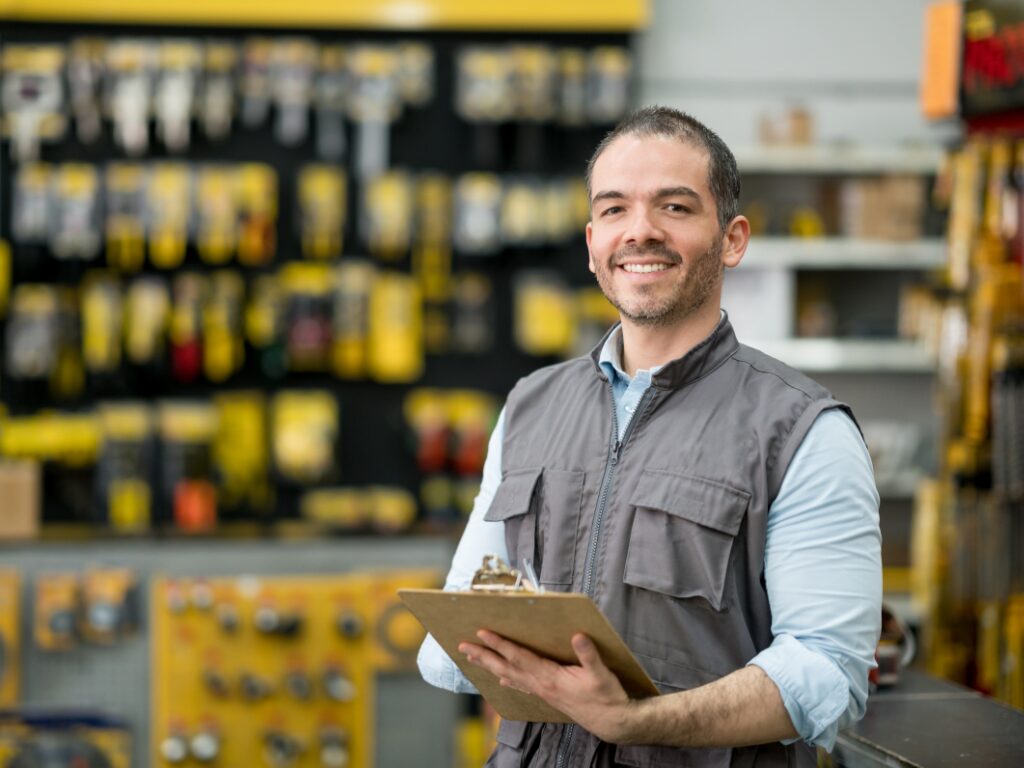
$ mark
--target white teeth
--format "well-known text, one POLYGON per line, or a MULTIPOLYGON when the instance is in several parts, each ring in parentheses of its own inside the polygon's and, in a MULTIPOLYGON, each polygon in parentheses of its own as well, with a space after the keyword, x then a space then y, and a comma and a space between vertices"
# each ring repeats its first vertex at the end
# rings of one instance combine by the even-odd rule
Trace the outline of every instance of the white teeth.
POLYGON ((637 273, 646 273, 662 271, 670 266, 666 264, 625 264, 621 266, 628 272, 637 273))

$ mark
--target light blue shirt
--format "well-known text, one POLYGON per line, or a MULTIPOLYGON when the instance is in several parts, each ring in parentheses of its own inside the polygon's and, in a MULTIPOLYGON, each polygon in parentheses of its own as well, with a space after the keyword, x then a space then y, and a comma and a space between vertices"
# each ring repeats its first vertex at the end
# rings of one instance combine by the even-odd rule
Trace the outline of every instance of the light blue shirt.
MULTIPOLYGON (((881 541, 878 512, 879 501, 868 451, 854 423, 843 411, 828 410, 818 416, 791 461, 778 494, 768 513, 765 556, 765 581, 772 614, 773 643, 748 662, 762 668, 777 686, 797 733, 804 741, 832 750, 839 729, 863 717, 868 693, 868 671, 872 669, 881 620, 881 541)), ((452 563, 444 589, 467 589, 485 554, 495 552, 507 560, 503 523, 483 520, 500 482, 504 410, 490 439, 481 488, 452 563)), ((612 383, 620 440, 639 401, 658 368, 626 376, 621 366, 618 329, 603 346, 599 363, 612 383)), ((477 692, 430 635, 421 646, 418 661, 423 679, 439 688, 468 694, 477 692)))

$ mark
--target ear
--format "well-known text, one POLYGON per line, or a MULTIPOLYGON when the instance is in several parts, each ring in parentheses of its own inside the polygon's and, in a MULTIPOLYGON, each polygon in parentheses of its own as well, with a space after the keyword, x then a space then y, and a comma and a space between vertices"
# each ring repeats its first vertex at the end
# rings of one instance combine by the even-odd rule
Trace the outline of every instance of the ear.
POLYGON ((738 215, 729 223, 723 237, 722 263, 726 268, 734 268, 740 264, 748 245, 750 236, 750 223, 744 216, 738 215))
POLYGON ((596 274, 596 267, 593 252, 591 247, 593 234, 592 222, 588 222, 585 229, 586 241, 588 252, 588 266, 590 271, 596 274))

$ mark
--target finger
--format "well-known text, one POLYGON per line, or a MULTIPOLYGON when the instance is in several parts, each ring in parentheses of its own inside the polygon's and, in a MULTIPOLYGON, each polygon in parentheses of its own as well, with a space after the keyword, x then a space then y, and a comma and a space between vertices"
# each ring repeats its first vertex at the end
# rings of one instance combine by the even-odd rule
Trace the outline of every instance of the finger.
POLYGON ((602 660, 594 643, 585 634, 577 633, 572 637, 571 642, 574 651, 582 667, 590 671, 607 669, 602 660))
POLYGON ((517 666, 524 666, 540 662, 543 659, 526 648, 501 636, 487 630, 481 630, 477 632, 477 637, 488 647, 517 666))

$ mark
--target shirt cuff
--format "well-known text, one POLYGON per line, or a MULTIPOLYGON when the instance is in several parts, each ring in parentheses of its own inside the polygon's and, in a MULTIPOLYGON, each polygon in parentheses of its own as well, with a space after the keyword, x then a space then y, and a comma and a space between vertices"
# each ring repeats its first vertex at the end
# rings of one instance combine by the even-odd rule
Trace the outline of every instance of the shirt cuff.
MULTIPOLYGON (((808 648, 791 635, 778 635, 771 646, 754 657, 749 663, 760 667, 778 687, 785 707, 799 736, 809 743, 831 751, 837 738, 839 721, 851 702, 848 680, 836 664, 822 654, 808 648)), ((783 743, 793 743, 794 739, 783 743)))
POLYGON ((456 693, 478 694, 477 689, 462 673, 443 649, 429 633, 425 638, 418 653, 417 662, 422 678, 428 683, 436 687, 456 693))

